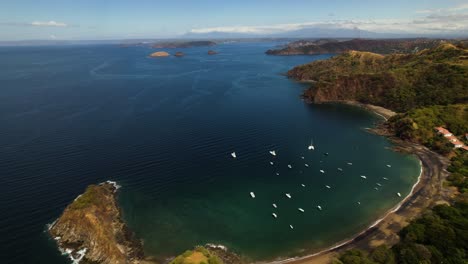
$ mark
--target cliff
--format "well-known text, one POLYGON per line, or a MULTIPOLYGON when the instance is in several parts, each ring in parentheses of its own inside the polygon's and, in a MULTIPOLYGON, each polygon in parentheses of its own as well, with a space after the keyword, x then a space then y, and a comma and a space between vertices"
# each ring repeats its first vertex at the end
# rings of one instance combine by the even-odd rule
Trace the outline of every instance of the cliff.
POLYGON ((462 47, 446 43, 434 48, 421 51, 414 54, 394 54, 385 56, 368 52, 349 51, 328 60, 317 61, 294 68, 287 73, 288 77, 301 81, 313 82, 312 86, 304 92, 304 98, 317 103, 332 101, 355 101, 382 106, 397 111, 406 111, 413 108, 437 104, 441 105, 466 102, 468 97, 468 50, 462 47))
MULTIPOLYGON (((434 48, 444 42, 449 42, 448 40, 426 39, 356 39, 341 41, 331 39, 322 39, 310 41, 304 40, 292 42, 283 48, 270 50, 266 51, 266 54, 273 55, 303 55, 326 54, 340 54, 351 50, 358 51, 366 51, 380 54, 403 53, 415 53, 427 48, 434 48)), ((463 41, 453 40, 451 42, 458 44, 467 44, 463 41)))
POLYGON ((102 263, 107 264, 150 263, 143 260, 144 256, 141 242, 135 238, 133 234, 122 220, 121 215, 116 199, 116 195, 118 186, 112 182, 108 182, 98 185, 90 185, 83 194, 77 197, 64 211, 57 221, 53 223, 49 230, 50 234, 57 242, 60 248, 66 251, 72 259, 81 259, 85 263, 102 263))

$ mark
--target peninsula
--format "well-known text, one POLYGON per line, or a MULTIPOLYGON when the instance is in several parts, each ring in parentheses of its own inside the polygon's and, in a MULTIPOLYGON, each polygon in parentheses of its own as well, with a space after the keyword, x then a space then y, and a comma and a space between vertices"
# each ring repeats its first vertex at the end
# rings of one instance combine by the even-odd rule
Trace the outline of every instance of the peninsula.
POLYGON ((281 48, 268 50, 265 54, 274 55, 304 55, 327 54, 338 54, 353 50, 354 51, 364 51, 381 54, 402 53, 416 53, 424 49, 435 48, 443 42, 448 42, 456 44, 462 44, 466 45, 466 41, 456 40, 430 39, 418 38, 420 39, 357 39, 345 40, 329 39, 307 40, 301 40, 292 42, 281 48))

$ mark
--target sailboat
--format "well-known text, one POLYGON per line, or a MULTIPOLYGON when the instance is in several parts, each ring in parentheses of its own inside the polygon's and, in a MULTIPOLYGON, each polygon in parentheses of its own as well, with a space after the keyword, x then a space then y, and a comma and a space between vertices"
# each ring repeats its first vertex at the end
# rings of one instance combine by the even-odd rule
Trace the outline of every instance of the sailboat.
POLYGON ((317 209, 321 211, 322 209, 323 208, 319 205, 318 204, 317 209))
POLYGON ((234 159, 235 158, 237 157, 235 152, 232 152, 231 155, 234 159))
POLYGON ((276 156, 276 151, 274 150, 268 152, 270 153, 270 154, 274 156, 276 156))
POLYGON ((277 205, 274 203, 271 205, 275 208, 277 208, 277 205))
POLYGON ((291 195, 288 193, 285 194, 287 198, 291 199, 291 195))
POLYGON ((298 208, 299 211, 304 212, 305 212, 305 210, 301 208, 298 208))
POLYGON ((293 225, 289 225, 290 228, 293 229, 294 229, 293 225))
POLYGON ((250 196, 253 198, 255 198, 255 196, 254 192, 250 192, 250 196))
POLYGON ((308 145, 308 150, 314 150, 315 148, 313 144, 313 140, 311 140, 311 142, 309 146, 308 145))
POLYGON ((274 213, 272 213, 272 216, 275 218, 277 218, 277 215, 274 213))

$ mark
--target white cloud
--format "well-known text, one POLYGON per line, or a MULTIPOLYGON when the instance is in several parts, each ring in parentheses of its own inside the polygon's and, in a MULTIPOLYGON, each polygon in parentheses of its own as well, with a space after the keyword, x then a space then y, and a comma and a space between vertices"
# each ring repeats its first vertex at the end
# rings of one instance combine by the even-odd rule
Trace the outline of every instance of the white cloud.
POLYGON ((432 9, 417 10, 416 13, 423 14, 441 13, 452 12, 456 12, 468 10, 468 3, 463 3, 465 4, 460 4, 456 6, 446 8, 432 9))
POLYGON ((53 21, 35 21, 31 23, 32 26, 49 27, 67 27, 68 25, 66 23, 53 21))
POLYGON ((381 33, 396 33, 419 34, 450 33, 459 33, 468 35, 468 13, 452 13, 450 14, 430 14, 417 19, 391 19, 357 20, 332 20, 316 22, 309 22, 289 24, 281 24, 265 26, 234 26, 222 27, 200 28, 190 30, 190 33, 210 33, 214 32, 233 33, 256 34, 275 34, 311 28, 324 29, 347 29, 356 30, 356 29, 381 33))

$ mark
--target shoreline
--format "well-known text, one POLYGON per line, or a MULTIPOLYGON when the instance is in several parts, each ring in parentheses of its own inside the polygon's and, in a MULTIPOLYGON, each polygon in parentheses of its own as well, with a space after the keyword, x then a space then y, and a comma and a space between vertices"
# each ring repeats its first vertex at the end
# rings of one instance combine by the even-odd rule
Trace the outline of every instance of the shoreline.
MULTIPOLYGON (((417 156, 420 163, 420 173, 416 181, 408 195, 369 226, 349 239, 344 240, 317 252, 303 256, 268 262, 259 262, 257 263, 280 264, 329 264, 343 251, 354 248, 367 249, 371 249, 383 244, 390 246, 394 245, 399 241, 398 232, 413 219, 419 216, 421 211, 435 204, 447 202, 451 196, 451 192, 442 192, 442 185, 443 181, 449 174, 446 170, 449 163, 448 159, 432 151, 421 145, 401 140, 385 129, 374 128, 372 131, 378 135, 386 137, 395 145, 393 149, 395 151, 402 152, 417 156)), ((324 103, 340 103, 360 107, 372 112, 382 117, 386 121, 397 113, 382 107, 360 103, 356 101, 332 101, 324 103)))

